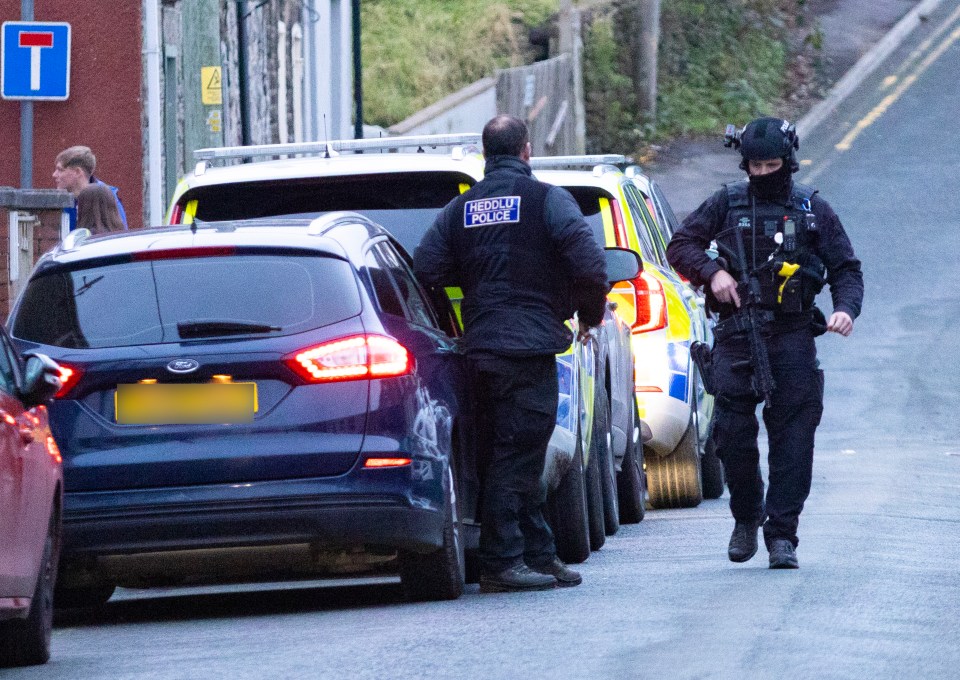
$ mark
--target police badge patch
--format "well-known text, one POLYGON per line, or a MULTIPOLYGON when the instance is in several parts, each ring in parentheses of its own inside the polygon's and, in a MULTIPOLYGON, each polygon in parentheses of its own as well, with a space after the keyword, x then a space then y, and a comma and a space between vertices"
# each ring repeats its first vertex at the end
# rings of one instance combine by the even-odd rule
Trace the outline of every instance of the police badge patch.
POLYGON ((464 224, 466 228, 503 224, 518 223, 520 219, 520 206, 521 196, 509 196, 474 200, 466 202, 464 209, 464 224))

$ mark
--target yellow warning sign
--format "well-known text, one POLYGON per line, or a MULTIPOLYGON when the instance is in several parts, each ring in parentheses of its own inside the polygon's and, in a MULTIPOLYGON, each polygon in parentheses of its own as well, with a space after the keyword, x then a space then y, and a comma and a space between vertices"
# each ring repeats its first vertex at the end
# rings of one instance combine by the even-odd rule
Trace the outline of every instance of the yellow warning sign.
POLYGON ((208 67, 201 67, 201 92, 202 104, 207 105, 222 105, 222 90, 221 67, 217 66, 210 66, 208 67))

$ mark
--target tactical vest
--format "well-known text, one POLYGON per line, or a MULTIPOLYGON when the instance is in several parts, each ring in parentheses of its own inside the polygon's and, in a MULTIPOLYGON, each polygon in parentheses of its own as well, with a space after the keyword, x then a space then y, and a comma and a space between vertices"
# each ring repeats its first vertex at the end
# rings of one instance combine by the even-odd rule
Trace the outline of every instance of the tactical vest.
POLYGON ((717 234, 716 239, 721 253, 728 262, 730 273, 739 281, 744 273, 759 280, 761 304, 764 308, 786 314, 798 313, 812 308, 816 296, 824 285, 824 265, 816 253, 818 228, 811 204, 816 191, 806 185, 794 184, 790 197, 785 204, 754 200, 749 193, 749 181, 727 184, 728 210, 725 228, 717 234))
POLYGON ((575 312, 568 277, 562 274, 566 268, 558 253, 545 220, 545 202, 550 186, 522 175, 504 186, 502 179, 484 179, 452 203, 454 217, 453 244, 460 262, 464 300, 461 309, 465 332, 465 343, 468 348, 520 354, 560 352, 570 345, 571 333, 562 323, 575 312))

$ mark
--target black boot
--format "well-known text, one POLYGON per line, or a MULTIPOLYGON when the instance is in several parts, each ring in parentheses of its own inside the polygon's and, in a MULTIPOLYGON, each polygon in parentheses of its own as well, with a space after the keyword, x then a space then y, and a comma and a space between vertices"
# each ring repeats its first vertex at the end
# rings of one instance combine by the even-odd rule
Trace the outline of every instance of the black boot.
POLYGON ((786 539, 774 539, 769 546, 769 560, 771 569, 797 569, 799 565, 794 546, 790 540, 786 539))
POLYGON ((580 573, 571 569, 555 556, 551 561, 544 564, 531 565, 530 568, 538 573, 552 576, 556 579, 558 587, 572 587, 582 584, 582 578, 580 573))
POLYGON ((524 564, 519 564, 492 575, 488 574, 481 575, 480 582, 480 593, 547 590, 552 589, 557 586, 557 580, 554 576, 533 571, 524 564))
POLYGON ((758 540, 757 533, 765 518, 745 522, 737 521, 731 536, 728 548, 728 556, 731 561, 739 563, 748 561, 755 555, 758 549, 758 540))

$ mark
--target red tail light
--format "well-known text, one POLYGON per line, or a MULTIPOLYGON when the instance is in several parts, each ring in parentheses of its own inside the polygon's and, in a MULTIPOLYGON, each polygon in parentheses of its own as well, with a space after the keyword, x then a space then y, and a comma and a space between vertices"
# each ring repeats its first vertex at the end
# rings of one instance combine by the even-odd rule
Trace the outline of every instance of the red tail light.
POLYGON ((413 365, 408 351, 394 339, 375 335, 350 337, 325 343, 303 351, 285 359, 285 363, 299 375, 309 382, 329 382, 399 376, 410 373, 413 365))
POLYGON ((231 256, 237 252, 235 246, 216 246, 208 247, 202 246, 200 247, 189 247, 169 249, 150 250, 133 253, 132 258, 135 261, 146 261, 172 259, 180 259, 206 257, 231 256))
POLYGON ((177 203, 173 208, 171 213, 170 224, 175 225, 180 224, 183 218, 184 211, 183 204, 177 203))
POLYGON ((63 398, 69 393, 78 382, 83 372, 78 368, 65 365, 59 363, 60 373, 61 387, 55 395, 55 398, 63 398))
POLYGON ((666 328, 666 299, 662 283, 654 276, 646 272, 642 272, 633 282, 636 293, 636 321, 633 326, 633 333, 646 332, 666 328))
POLYGON ((619 203, 616 199, 610 199, 611 214, 617 241, 616 245, 623 247, 629 247, 626 228, 624 218, 619 203))

